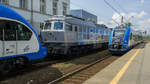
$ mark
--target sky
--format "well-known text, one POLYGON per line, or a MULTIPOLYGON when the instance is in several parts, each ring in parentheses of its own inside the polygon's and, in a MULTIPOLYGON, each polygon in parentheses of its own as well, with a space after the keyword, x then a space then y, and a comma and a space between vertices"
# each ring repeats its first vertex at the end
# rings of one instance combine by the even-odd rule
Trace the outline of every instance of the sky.
MULTIPOLYGON (((110 4, 123 16, 125 17, 124 22, 131 22, 133 24, 132 28, 134 28, 136 30, 146 30, 150 34, 150 4, 150 0, 106 0, 110 4)), ((106 26, 114 28, 113 27, 117 26, 117 24, 112 20, 114 20, 118 23, 122 22, 121 21, 121 18, 119 14, 109 7, 104 1, 104 0, 71 0, 71 9, 83 9, 98 16, 98 23, 108 25, 106 26)))

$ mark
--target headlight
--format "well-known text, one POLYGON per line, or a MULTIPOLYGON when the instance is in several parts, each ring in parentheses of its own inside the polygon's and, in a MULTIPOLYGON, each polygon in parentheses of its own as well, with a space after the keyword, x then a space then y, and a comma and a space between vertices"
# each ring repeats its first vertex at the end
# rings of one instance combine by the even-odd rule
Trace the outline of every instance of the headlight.
POLYGON ((125 40, 125 43, 127 43, 127 40, 125 40))
POLYGON ((127 47, 123 45, 122 48, 123 49, 125 49, 127 47))

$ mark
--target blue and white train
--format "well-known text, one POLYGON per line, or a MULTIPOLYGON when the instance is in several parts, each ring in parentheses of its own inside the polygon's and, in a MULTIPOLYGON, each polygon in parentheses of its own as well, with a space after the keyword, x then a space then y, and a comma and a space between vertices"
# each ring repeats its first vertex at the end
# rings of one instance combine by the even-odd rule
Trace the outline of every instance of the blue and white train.
POLYGON ((86 52, 89 50, 100 48, 101 48, 107 45, 109 40, 109 36, 111 32, 111 30, 105 26, 99 25, 96 24, 90 21, 87 21, 82 18, 80 18, 70 15, 66 15, 68 16, 54 16, 49 19, 50 20, 45 21, 45 25, 41 32, 41 39, 44 45, 47 46, 48 52, 48 53, 53 54, 65 55, 68 54, 78 54, 82 52, 86 52))
POLYGON ((21 16, 16 12, 9 8, 1 4, 0 5, 0 71, 7 72, 11 70, 13 68, 17 66, 24 65, 26 61, 27 62, 33 60, 44 58, 47 54, 47 50, 46 48, 42 46, 37 34, 36 33, 32 26, 21 16))
POLYGON ((124 53, 126 52, 139 43, 143 41, 143 37, 142 32, 138 31, 136 31, 132 29, 128 26, 125 26, 121 25, 123 26, 119 26, 115 28, 114 28, 110 36, 109 45, 109 51, 113 54, 119 54, 124 53))

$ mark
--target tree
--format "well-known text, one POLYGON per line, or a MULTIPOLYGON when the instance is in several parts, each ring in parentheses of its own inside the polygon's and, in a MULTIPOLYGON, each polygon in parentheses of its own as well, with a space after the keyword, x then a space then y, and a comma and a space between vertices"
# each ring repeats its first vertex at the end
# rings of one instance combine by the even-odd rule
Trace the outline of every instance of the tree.
POLYGON ((132 27, 132 23, 128 22, 129 23, 125 23, 125 25, 130 27, 131 25, 132 27))

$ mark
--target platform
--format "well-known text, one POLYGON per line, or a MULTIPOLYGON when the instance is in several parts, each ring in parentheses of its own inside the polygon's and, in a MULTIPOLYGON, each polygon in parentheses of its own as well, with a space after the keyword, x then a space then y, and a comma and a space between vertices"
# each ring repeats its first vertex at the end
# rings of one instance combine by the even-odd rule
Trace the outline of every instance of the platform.
POLYGON ((138 45, 138 46, 131 50, 127 53, 115 61, 107 67, 101 71, 99 72, 88 80, 83 83, 84 84, 150 84, 150 43, 144 44, 145 43, 138 45))

